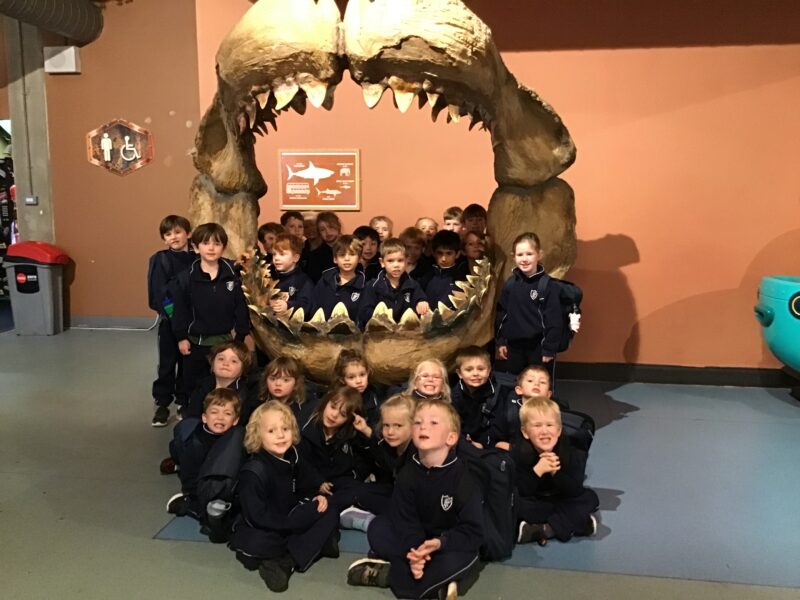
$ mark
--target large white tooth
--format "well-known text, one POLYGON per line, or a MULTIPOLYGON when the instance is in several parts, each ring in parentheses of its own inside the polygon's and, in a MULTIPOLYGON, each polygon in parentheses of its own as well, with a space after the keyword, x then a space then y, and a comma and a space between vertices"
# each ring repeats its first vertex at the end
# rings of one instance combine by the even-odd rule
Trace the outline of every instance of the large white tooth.
POLYGON ((288 84, 284 84, 275 89, 274 93, 276 100, 275 110, 280 110, 289 104, 297 93, 299 89, 298 85, 295 83, 290 83, 288 84))
POLYGON ((440 95, 440 94, 433 92, 426 92, 428 103, 431 107, 435 107, 435 106, 439 99, 440 95))
POLYGON ((256 97, 260 107, 264 110, 268 102, 271 91, 267 89, 267 91, 257 94, 256 97))
POLYGON ((396 104, 401 113, 406 113, 413 102, 416 95, 413 91, 405 91, 393 89, 395 101, 396 104))
POLYGON ((457 123, 460 119, 460 107, 457 105, 448 105, 448 116, 450 120, 457 123))
POLYGON ((257 111, 256 106, 254 101, 245 105, 244 111, 248 118, 248 123, 250 128, 253 128, 255 126, 256 122, 255 116, 257 111))
POLYGON ((301 84, 301 88, 303 89, 312 105, 316 108, 320 108, 325 100, 327 87, 327 82, 313 82, 301 84))
POLYGON ((382 84, 363 84, 362 87, 363 94, 366 105, 371 109, 377 105, 383 94, 386 87, 382 84))

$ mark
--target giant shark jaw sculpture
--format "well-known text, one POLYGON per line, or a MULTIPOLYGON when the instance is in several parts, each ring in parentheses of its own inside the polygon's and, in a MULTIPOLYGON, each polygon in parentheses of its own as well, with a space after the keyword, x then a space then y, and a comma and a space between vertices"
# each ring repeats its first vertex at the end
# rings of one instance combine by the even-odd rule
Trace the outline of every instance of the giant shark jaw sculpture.
POLYGON ((421 108, 428 103, 434 120, 444 111, 448 122, 467 118, 491 133, 497 188, 489 204, 488 226, 492 247, 453 299, 456 311, 441 305, 422 319, 408 311, 397 324, 381 303, 363 335, 340 309, 326 322, 319 314, 276 316, 268 306, 275 284, 266 277, 265 266, 254 259, 242 275, 257 342, 269 354, 285 353, 300 360, 314 379, 327 382, 341 347, 363 348, 377 381, 401 382, 418 361, 434 356, 448 362, 460 347, 489 341, 497 291, 513 265, 506 259, 514 236, 535 229, 542 240, 547 271, 561 277, 574 262, 576 246, 574 200, 571 188, 556 176, 574 162, 576 148, 558 115, 532 91, 520 85, 504 65, 487 26, 459 0, 349 0, 343 20, 334 0, 261 0, 252 7, 221 44, 217 56, 218 91, 200 126, 196 141, 195 165, 199 172, 192 185, 191 220, 196 223, 215 221, 223 224, 230 237, 229 250, 234 256, 252 247, 257 234, 258 200, 268 189, 255 164, 254 134, 267 135, 267 123, 277 132, 277 117, 290 109, 304 115, 308 103, 317 108, 332 109, 335 89, 347 67, 353 80, 362 87, 366 106, 373 108, 389 88, 399 111, 406 112, 416 98, 421 108))

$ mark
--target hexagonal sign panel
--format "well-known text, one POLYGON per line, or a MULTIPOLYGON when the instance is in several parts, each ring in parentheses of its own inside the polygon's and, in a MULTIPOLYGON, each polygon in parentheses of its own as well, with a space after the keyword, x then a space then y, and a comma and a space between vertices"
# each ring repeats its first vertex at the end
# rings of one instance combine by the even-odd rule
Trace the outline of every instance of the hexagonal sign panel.
POLYGON ((89 162, 118 175, 123 176, 133 172, 143 167, 152 161, 153 155, 153 142, 151 132, 124 119, 116 119, 94 130, 87 135, 87 152, 89 162))

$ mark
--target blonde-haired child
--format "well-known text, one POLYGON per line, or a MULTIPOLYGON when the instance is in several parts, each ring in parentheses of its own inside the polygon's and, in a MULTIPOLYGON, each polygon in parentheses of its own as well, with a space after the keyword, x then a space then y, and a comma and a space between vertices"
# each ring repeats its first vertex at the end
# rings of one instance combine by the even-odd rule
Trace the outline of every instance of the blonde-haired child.
POLYGON ((274 592, 286 591, 292 571, 305 571, 319 556, 338 557, 338 513, 329 508, 326 496, 320 492, 322 478, 311 465, 300 457, 296 445, 299 441, 298 425, 290 408, 278 401, 269 401, 256 408, 247 425, 244 444, 251 456, 241 470, 237 489, 242 516, 234 526, 230 546, 239 561, 250 571, 257 570, 269 589, 274 592))

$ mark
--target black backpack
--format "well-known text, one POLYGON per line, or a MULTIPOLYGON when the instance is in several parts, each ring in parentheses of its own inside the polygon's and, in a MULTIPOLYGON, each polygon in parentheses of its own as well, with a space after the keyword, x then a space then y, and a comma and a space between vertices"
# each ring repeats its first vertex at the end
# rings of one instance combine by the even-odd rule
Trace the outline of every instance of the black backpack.
POLYGON ((583 295, 581 288, 571 282, 551 277, 545 273, 539 279, 537 287, 537 291, 540 302, 544 302, 548 290, 557 292, 559 297, 562 315, 562 333, 557 350, 559 353, 567 350, 575 334, 571 328, 569 315, 572 313, 581 314, 580 305, 582 301, 583 295))
POLYGON ((480 548, 480 557, 486 561, 497 561, 511 556, 516 537, 516 515, 514 466, 509 453, 495 448, 479 449, 462 438, 457 444, 457 454, 460 459, 465 461, 482 495, 483 530, 484 541, 480 548))
MULTIPOLYGON (((567 405, 553 398, 560 406, 563 433, 567 436, 572 446, 588 454, 595 434, 595 423, 592 417, 585 413, 569 409, 567 405)), ((519 430, 519 410, 521 402, 514 389, 516 385, 516 378, 513 374, 502 372, 495 372, 496 392, 493 406, 497 403, 503 403, 504 411, 503 417, 509 429, 509 433, 514 434, 519 430)))

